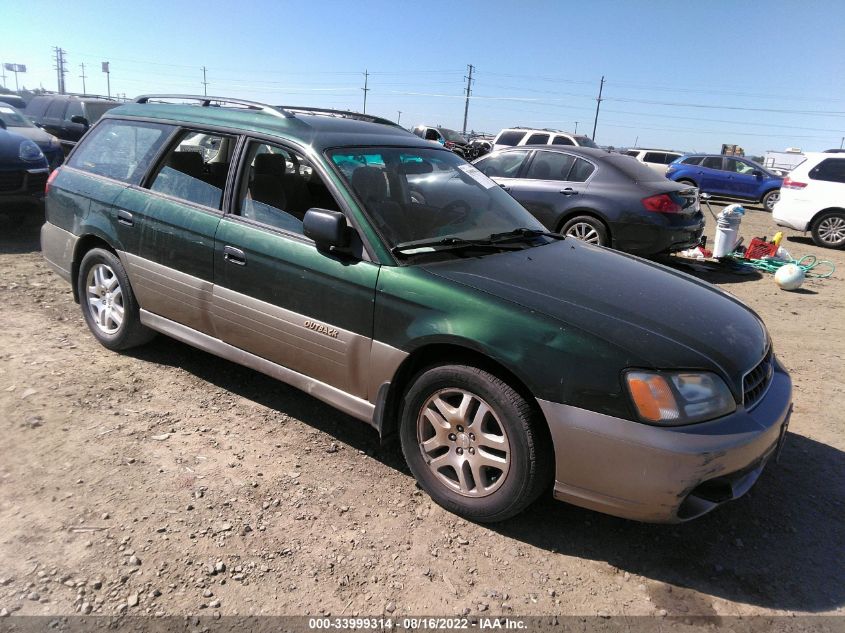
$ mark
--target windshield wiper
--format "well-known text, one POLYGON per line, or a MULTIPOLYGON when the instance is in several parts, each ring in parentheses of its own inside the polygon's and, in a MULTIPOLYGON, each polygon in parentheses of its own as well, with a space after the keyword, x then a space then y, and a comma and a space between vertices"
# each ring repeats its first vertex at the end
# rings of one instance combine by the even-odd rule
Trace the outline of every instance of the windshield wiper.
POLYGON ((530 229, 522 227, 510 231, 491 234, 487 239, 492 243, 500 243, 521 241, 538 237, 549 237, 561 240, 566 238, 563 234, 536 229, 530 229))
POLYGON ((407 255, 406 251, 428 248, 434 249, 435 251, 450 250, 460 250, 476 248, 492 250, 518 250, 519 247, 507 245, 487 238, 480 240, 468 240, 463 238, 451 236, 441 238, 411 241, 398 244, 391 249, 391 252, 396 255, 407 255))

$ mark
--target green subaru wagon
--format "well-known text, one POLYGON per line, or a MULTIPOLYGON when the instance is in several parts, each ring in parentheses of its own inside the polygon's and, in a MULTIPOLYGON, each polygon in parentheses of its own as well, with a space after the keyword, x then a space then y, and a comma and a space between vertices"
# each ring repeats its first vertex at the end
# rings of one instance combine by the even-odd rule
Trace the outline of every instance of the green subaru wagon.
POLYGON ((423 489, 448 510, 475 521, 498 521, 515 515, 542 494, 613 515, 649 522, 678 522, 694 518, 746 493, 782 445, 791 410, 791 379, 774 354, 766 328, 754 311, 711 285, 644 260, 548 232, 507 193, 463 159, 379 118, 337 111, 276 107, 236 99, 157 96, 112 109, 91 129, 49 181, 41 247, 48 262, 71 286, 92 335, 109 350, 122 350, 145 343, 157 332, 275 377, 373 426, 382 437, 397 434, 409 467, 423 489))

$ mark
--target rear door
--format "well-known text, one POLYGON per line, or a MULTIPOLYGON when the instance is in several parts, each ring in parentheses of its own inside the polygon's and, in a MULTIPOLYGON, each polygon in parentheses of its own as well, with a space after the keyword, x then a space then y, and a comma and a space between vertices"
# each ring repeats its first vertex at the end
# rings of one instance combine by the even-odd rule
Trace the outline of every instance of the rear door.
POLYGON ((699 188, 703 191, 710 193, 724 195, 729 195, 730 190, 728 184, 728 174, 723 170, 723 156, 708 156, 703 158, 698 170, 696 170, 699 177, 699 188))
POLYGON ((238 140, 236 136, 194 129, 180 129, 141 186, 133 186, 124 191, 117 202, 118 220, 127 245, 125 257, 135 293, 142 308, 152 313, 205 333, 213 332, 210 314, 213 274, 214 237, 222 215, 222 206, 231 159, 238 140))
POLYGON ((587 182, 594 169, 591 163, 566 152, 537 150, 524 171, 523 177, 514 182, 509 191, 514 198, 527 209, 550 230, 557 230, 560 218, 579 204, 579 200, 588 187, 587 182))
POLYGON ((370 261, 318 251, 315 244, 303 235, 302 220, 306 211, 313 206, 341 211, 321 172, 298 149, 253 139, 243 149, 239 175, 230 210, 221 220, 214 246, 213 324, 218 337, 229 344, 363 399, 368 395, 368 362, 372 340, 374 299, 379 266, 370 261))
POLYGON ((67 141, 67 136, 68 132, 64 117, 68 103, 68 99, 53 99, 49 104, 43 116, 40 121, 42 128, 54 135, 64 142, 67 141))

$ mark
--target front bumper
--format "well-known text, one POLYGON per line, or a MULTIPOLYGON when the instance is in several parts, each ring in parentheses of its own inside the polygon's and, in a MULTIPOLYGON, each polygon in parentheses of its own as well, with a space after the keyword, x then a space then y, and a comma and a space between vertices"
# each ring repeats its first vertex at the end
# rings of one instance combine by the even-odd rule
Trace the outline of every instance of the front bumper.
POLYGON ((0 202, 13 202, 39 200, 44 199, 45 186, 49 172, 49 168, 31 168, 24 169, 0 170, 0 202))
POLYGON ((741 406, 732 414, 713 421, 678 427, 657 427, 606 415, 562 404, 538 400, 551 430, 556 458, 555 498, 615 516, 647 522, 676 523, 696 518, 725 502, 740 497, 752 487, 775 450, 791 411, 792 383, 784 369, 778 363, 766 395, 749 411, 741 406))

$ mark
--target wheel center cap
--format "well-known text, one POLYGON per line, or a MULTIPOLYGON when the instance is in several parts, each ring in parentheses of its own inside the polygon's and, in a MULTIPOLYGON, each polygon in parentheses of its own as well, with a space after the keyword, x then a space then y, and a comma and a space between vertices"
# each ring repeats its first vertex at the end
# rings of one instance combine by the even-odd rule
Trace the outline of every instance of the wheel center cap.
POLYGON ((471 443, 469 438, 466 433, 458 433, 456 440, 457 445, 464 449, 468 449, 471 443))

